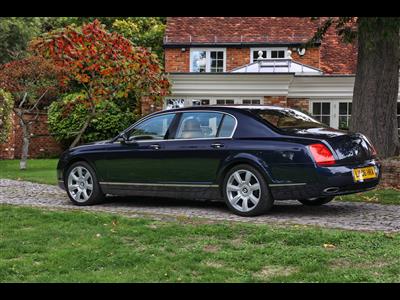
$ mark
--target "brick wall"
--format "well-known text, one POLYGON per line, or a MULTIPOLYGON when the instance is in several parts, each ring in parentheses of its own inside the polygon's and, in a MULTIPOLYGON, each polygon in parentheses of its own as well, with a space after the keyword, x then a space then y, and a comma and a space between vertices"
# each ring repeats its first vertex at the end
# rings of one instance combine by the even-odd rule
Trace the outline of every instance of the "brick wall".
MULTIPOLYGON (((32 136, 28 154, 30 158, 59 155, 63 150, 62 146, 51 136, 49 135, 47 121, 47 113, 42 113, 39 117, 38 121, 33 124, 31 132, 33 136, 32 136)), ((22 149, 22 129, 19 123, 19 120, 17 116, 13 114, 12 117, 13 126, 8 139, 8 142, 4 144, 0 144, 0 159, 9 159, 20 158, 22 149)), ((33 113, 32 115, 26 115, 29 120, 34 117, 33 113)))
POLYGON ((295 51, 290 48, 288 49, 292 51, 292 59, 297 62, 307 65, 317 68, 320 68, 320 49, 316 47, 315 48, 311 48, 307 49, 305 55, 301 56, 295 51))
POLYGON ((397 160, 393 159, 387 159, 381 161, 382 165, 382 175, 380 183, 381 188, 382 187, 390 187, 400 189, 400 161, 398 158, 397 160))
POLYGON ((182 52, 181 48, 168 48, 166 49, 165 50, 165 71, 168 72, 189 72, 190 68, 189 69, 190 63, 190 49, 186 47, 186 51, 182 52))
POLYGON ((227 48, 226 53, 227 60, 226 63, 226 71, 228 72, 235 68, 240 67, 242 66, 250 63, 250 49, 248 48, 230 48, 227 48))
POLYGON ((286 107, 296 109, 307 112, 309 111, 309 99, 305 98, 288 98, 285 96, 264 96, 264 104, 267 105, 286 107))

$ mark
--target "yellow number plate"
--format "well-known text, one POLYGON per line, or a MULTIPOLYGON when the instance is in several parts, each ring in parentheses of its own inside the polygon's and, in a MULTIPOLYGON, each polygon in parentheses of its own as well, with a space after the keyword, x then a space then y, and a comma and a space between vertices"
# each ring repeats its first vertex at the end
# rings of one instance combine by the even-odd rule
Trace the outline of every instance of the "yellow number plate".
POLYGON ((366 179, 376 178, 377 177, 377 173, 376 172, 375 167, 371 166, 371 167, 360 168, 354 169, 352 170, 353 174, 354 181, 356 182, 363 181, 366 179))

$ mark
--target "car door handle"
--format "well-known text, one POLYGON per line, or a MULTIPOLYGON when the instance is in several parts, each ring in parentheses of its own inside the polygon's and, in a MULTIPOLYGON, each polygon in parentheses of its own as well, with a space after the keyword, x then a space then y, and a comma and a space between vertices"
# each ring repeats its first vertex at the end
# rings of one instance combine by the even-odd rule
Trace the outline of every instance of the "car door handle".
POLYGON ((212 146, 211 147, 219 149, 217 148, 220 148, 224 147, 224 144, 220 143, 215 143, 210 145, 212 146))
POLYGON ((160 150, 160 145, 158 144, 151 144, 149 147, 152 149, 158 150, 159 148, 160 150))

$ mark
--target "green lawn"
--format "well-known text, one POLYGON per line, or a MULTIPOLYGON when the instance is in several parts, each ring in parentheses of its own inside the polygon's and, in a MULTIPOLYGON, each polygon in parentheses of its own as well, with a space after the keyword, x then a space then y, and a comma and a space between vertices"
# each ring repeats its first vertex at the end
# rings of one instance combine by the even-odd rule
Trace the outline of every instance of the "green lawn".
MULTIPOLYGON (((7 178, 11 179, 24 180, 41 183, 53 184, 53 185, 57 184, 56 171, 57 159, 33 159, 28 161, 28 169, 24 171, 19 170, 19 160, 0 160, 0 178, 7 178)), ((371 203, 388 204, 400 204, 400 191, 393 189, 378 189, 368 192, 336 197, 335 199, 339 201, 367 202, 371 203)))
POLYGON ((386 189, 377 189, 370 191, 361 193, 342 196, 335 197, 335 200, 340 201, 364 202, 372 203, 385 204, 395 204, 400 205, 400 191, 395 189, 384 188, 386 189))
POLYGON ((23 171, 19 169, 19 160, 0 160, 0 178, 5 178, 10 179, 31 181, 33 182, 51 184, 56 185, 57 183, 56 168, 58 159, 29 159, 28 162, 28 169, 23 171))
POLYGON ((0 204, 0 282, 400 282, 400 234, 371 233, 317 228, 295 225, 283 227, 278 226, 220 222, 211 224, 200 220, 183 218, 175 221, 157 221, 145 218, 130 218, 104 213, 61 211, 48 211, 35 208, 24 208, 0 204))

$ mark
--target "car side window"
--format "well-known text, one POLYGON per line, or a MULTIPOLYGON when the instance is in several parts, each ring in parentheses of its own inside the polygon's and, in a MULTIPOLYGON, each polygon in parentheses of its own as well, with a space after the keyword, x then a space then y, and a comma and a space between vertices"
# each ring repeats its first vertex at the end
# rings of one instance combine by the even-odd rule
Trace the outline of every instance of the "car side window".
POLYGON ((189 112, 182 114, 179 125, 177 130, 176 139, 185 139, 208 138, 213 138, 217 136, 218 131, 221 121, 222 117, 222 113, 212 112, 189 112))
POLYGON ((232 134, 235 127, 236 123, 235 119, 231 116, 229 115, 225 115, 222 121, 222 122, 221 126, 219 130, 218 137, 231 137, 232 134))
POLYGON ((170 125, 175 115, 176 114, 164 114, 166 115, 156 116, 144 121, 138 125, 133 128, 128 135, 130 140, 162 140, 165 136, 170 125))

